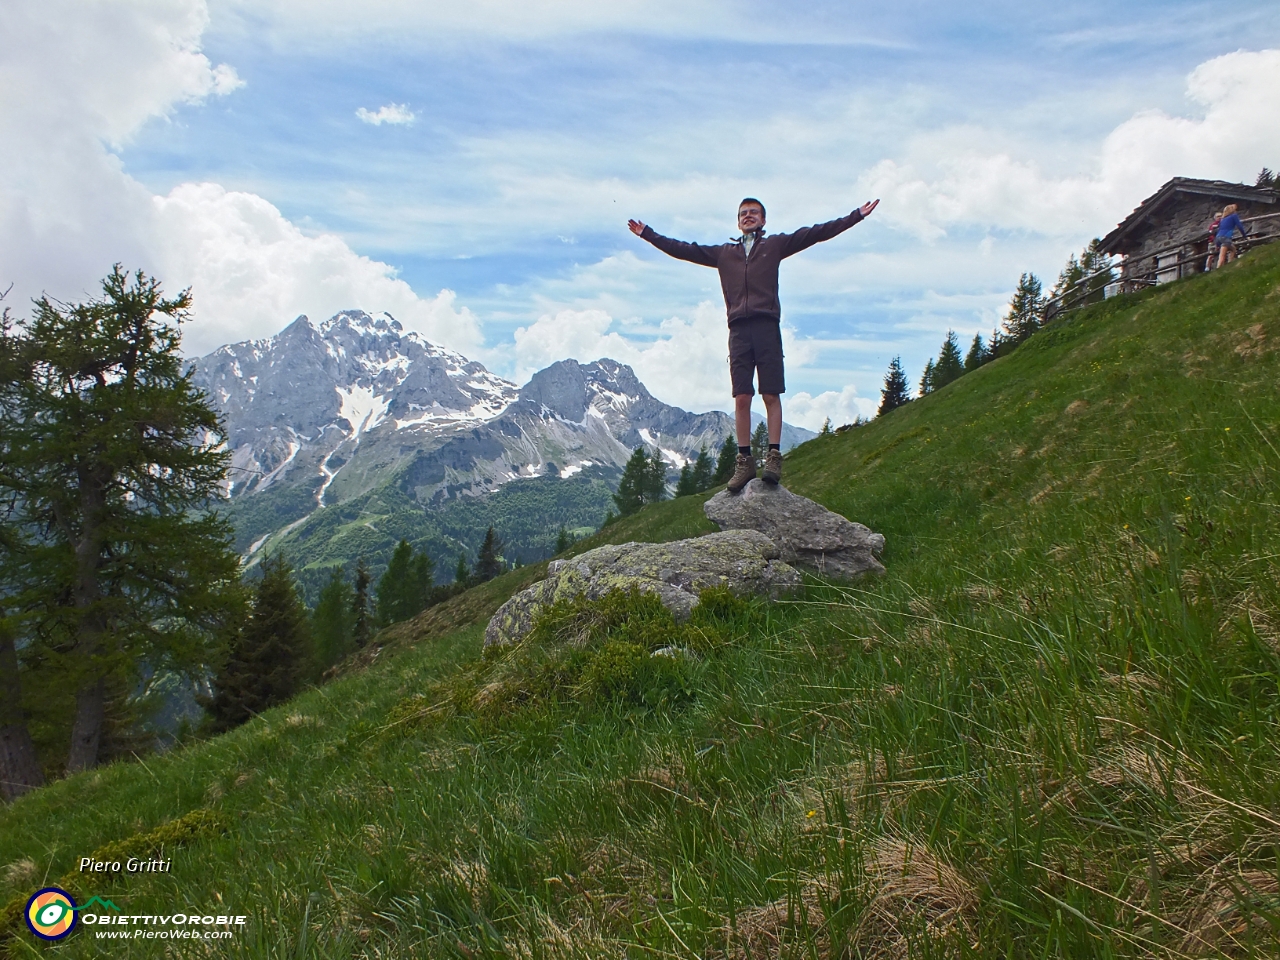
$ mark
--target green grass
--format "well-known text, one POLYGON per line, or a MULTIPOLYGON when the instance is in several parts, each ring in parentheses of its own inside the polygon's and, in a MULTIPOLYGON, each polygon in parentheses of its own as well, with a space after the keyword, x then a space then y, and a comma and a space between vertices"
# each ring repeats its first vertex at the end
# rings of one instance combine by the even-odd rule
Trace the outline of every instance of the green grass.
MULTIPOLYGON (((786 458, 787 485, 886 535, 886 577, 845 586, 813 582, 790 603, 752 605, 679 679, 680 696, 629 695, 637 633, 597 639, 615 660, 558 660, 558 641, 484 658, 480 641, 487 614, 542 567, 514 571, 383 635, 381 652, 344 677, 221 738, 59 782, 0 811, 0 899, 22 898, 107 843, 126 842, 194 810, 211 810, 225 828, 173 849, 173 874, 82 881, 73 893, 104 896, 139 914, 204 904, 251 916, 246 933, 207 952, 233 956, 632 957, 1062 957, 1275 956, 1280 948, 1280 416, 1275 345, 1280 341, 1280 244, 1220 272, 1092 307, 1046 329, 1010 355, 868 426, 809 442, 786 458)), ((574 547, 705 533, 700 496, 648 508, 574 547)), ((80 929, 57 950, 67 956, 100 955, 99 943, 80 929)), ((134 940, 112 954, 161 955, 163 943, 134 940)), ((15 957, 41 952, 24 931, 6 943, 15 957)))

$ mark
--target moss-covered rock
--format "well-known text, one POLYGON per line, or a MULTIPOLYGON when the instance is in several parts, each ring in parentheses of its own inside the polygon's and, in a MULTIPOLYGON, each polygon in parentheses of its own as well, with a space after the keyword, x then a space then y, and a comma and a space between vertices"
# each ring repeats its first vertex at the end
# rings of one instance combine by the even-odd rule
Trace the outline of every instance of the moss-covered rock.
POLYGON ((833 579, 851 579, 868 573, 883 574, 884 568, 879 560, 885 541, 883 536, 779 485, 770 485, 759 479, 750 481, 738 495, 723 491, 704 503, 705 516, 723 530, 753 530, 761 532, 777 544, 782 559, 833 579))
POLYGON ((699 590, 722 586, 741 596, 759 595, 773 597, 801 585, 800 573, 780 559, 779 549, 772 540, 757 531, 737 530, 666 543, 632 543, 602 546, 568 560, 552 563, 548 578, 512 597, 498 609, 486 627, 485 646, 513 643, 527 635, 539 610, 551 604, 584 596, 595 600, 614 590, 638 590, 656 595, 678 619, 686 618, 697 604, 699 590))

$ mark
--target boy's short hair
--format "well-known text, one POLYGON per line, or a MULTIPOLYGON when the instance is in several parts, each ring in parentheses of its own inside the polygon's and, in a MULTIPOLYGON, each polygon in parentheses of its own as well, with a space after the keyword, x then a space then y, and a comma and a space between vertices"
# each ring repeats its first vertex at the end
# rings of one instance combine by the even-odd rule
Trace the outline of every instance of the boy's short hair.
POLYGON ((750 204, 754 204, 760 207, 762 216, 767 216, 765 208, 762 202, 753 197, 747 197, 742 200, 739 205, 739 210, 743 205, 750 204))

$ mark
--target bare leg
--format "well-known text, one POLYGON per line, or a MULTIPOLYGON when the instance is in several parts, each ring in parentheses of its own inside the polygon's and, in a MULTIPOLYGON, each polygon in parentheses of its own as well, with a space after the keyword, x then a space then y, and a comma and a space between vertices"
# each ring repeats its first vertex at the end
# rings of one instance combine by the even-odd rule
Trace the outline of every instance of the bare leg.
POLYGON ((1219 253, 1217 267, 1220 268, 1227 262, 1229 248, 1225 243, 1219 246, 1219 253))
POLYGON ((782 421, 782 409, 779 395, 762 395, 762 400, 766 409, 767 420, 768 442, 772 444, 780 444, 782 421))
POLYGON ((735 424, 737 441, 739 446, 749 446, 751 442, 751 415, 752 394, 740 394, 735 397, 735 424))

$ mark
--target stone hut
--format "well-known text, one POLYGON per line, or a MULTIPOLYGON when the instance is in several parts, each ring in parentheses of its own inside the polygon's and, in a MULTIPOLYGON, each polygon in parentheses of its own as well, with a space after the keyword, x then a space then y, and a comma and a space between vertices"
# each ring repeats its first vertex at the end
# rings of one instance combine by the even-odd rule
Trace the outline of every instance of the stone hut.
POLYGON ((1203 272, 1209 255, 1209 225, 1227 204, 1235 203, 1248 231, 1257 239, 1273 239, 1280 234, 1280 206, 1275 189, 1220 181, 1176 177, 1143 202, 1101 242, 1101 250, 1107 254, 1123 256, 1116 292, 1133 290, 1143 286, 1171 281, 1195 273, 1203 272))

